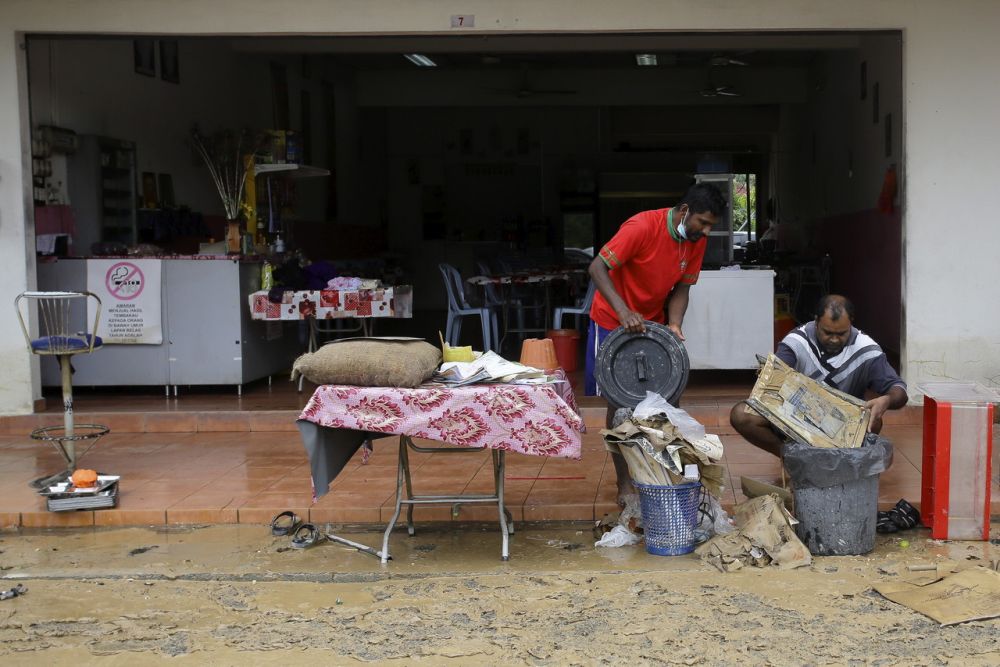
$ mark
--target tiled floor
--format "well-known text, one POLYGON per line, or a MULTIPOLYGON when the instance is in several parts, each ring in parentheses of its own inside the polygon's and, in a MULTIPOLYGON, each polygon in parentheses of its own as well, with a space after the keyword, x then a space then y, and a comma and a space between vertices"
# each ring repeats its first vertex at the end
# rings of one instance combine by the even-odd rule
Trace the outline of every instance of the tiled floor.
MULTIPOLYGON (((319 502, 312 505, 308 464, 293 421, 310 392, 299 395, 284 383, 267 386, 266 382, 249 388, 241 398, 233 392, 183 393, 179 399, 81 392, 77 402, 77 421, 107 423, 113 430, 82 461, 87 467, 124 476, 118 509, 56 514, 47 512, 41 499, 28 486, 27 481, 59 469, 61 460, 52 449, 29 439, 26 434, 37 424, 59 422, 59 412, 0 419, 0 463, 4 489, 0 492, 0 526, 140 525, 170 523, 266 523, 280 510, 291 509, 315 522, 382 523, 392 514, 395 483, 397 441, 391 438, 376 441, 376 451, 365 465, 358 454, 319 502)), ((616 509, 614 470, 598 433, 605 417, 601 401, 587 398, 579 401, 590 431, 584 436, 582 461, 507 455, 506 502, 517 521, 590 520, 616 509)), ((775 458, 748 445, 729 427, 728 412, 733 403, 748 394, 753 378, 743 374, 695 375, 684 399, 684 408, 724 441, 729 479, 723 503, 728 507, 742 500, 740 475, 773 481, 781 475, 775 458)), ((415 493, 482 492, 492 487, 491 459, 487 453, 464 453, 459 455, 411 454, 415 493)), ((919 409, 910 408, 891 414, 884 432, 895 444, 896 454, 892 468, 881 477, 880 504, 886 508, 902 498, 919 503, 921 433, 919 409)), ((463 505, 454 517, 450 506, 416 508, 416 521, 495 521, 496 510, 487 506, 463 505)), ((1000 489, 994 489, 993 514, 1000 513, 1000 489)))

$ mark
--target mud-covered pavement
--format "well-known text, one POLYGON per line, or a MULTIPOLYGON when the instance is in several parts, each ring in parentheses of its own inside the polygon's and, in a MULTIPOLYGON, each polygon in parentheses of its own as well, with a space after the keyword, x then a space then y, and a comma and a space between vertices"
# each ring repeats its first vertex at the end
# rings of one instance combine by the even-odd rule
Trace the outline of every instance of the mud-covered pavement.
MULTIPOLYGON (((21 581, 30 589, 25 596, 0 602, 0 659, 5 664, 57 665, 191 663, 236 664, 523 664, 527 665, 610 664, 820 664, 1000 664, 1000 619, 944 627, 871 591, 876 582, 910 576, 907 566, 952 560, 965 567, 1000 559, 1000 547, 987 543, 937 543, 920 530, 884 537, 869 557, 818 558, 812 567, 791 571, 753 569, 724 575, 692 556, 655 557, 637 547, 595 550, 589 528, 526 528, 513 537, 511 562, 499 560, 499 538, 493 525, 450 532, 422 530, 413 539, 400 532, 391 541, 395 560, 384 567, 371 556, 326 542, 304 551, 288 549, 288 538, 272 538, 265 526, 200 527, 0 533, 0 574, 4 590, 21 581)), ((373 546, 381 543, 378 533, 353 533, 350 538, 373 546)))

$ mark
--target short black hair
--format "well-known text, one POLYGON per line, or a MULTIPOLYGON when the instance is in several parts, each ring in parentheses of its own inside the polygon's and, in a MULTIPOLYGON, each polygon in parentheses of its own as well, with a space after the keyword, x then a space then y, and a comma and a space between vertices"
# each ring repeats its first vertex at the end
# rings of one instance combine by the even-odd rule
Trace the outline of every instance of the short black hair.
POLYGON ((692 185, 687 191, 681 200, 679 205, 687 204, 692 213, 696 214, 708 212, 716 216, 721 216, 725 213, 727 206, 726 200, 719 188, 710 183, 704 182, 692 185))
POLYGON ((854 305, 848 298, 841 295, 833 294, 829 294, 820 298, 816 305, 815 312, 815 316, 816 320, 822 319, 823 315, 828 313, 833 321, 839 320, 845 313, 853 324, 855 316, 855 309, 854 305))

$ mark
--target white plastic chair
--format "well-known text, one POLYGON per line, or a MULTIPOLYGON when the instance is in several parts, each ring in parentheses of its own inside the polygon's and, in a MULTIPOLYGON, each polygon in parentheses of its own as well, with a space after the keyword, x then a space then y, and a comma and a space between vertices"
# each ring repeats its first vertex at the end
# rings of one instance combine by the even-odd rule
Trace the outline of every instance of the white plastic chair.
POLYGON ((496 350, 495 346, 499 343, 498 327, 496 315, 492 309, 488 307, 479 308, 470 306, 465 297, 461 275, 455 267, 442 262, 439 267, 443 277, 448 297, 448 311, 445 338, 451 346, 458 346, 460 337, 462 318, 468 316, 478 316, 481 322, 484 350, 496 350))
POLYGON ((35 429, 30 436, 34 439, 52 442, 66 460, 69 473, 76 468, 75 442, 82 440, 97 440, 110 430, 104 425, 74 424, 71 357, 77 354, 89 354, 102 346, 102 340, 96 335, 100 319, 101 301, 94 293, 82 292, 24 292, 15 298, 15 307, 25 340, 32 354, 57 357, 60 366, 64 412, 63 427, 51 426, 35 429), (39 338, 31 338, 21 304, 22 300, 36 305, 38 318, 39 338), (95 303, 93 323, 87 323, 86 308, 91 299, 95 303), (79 324, 84 325, 89 331, 80 331, 79 324))
POLYGON ((583 299, 577 307, 559 307, 554 310, 553 321, 553 329, 562 329, 562 319, 564 315, 575 315, 575 327, 579 330, 580 324, 580 317, 589 314, 596 289, 594 282, 590 281, 587 291, 583 299))

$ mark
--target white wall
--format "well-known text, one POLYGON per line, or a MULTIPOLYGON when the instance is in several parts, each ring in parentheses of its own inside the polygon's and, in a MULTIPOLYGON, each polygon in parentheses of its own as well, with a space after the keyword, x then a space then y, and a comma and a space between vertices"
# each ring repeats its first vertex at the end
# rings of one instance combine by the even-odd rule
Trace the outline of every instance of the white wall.
MULTIPOLYGON (((805 105, 783 105, 781 127, 773 160, 779 169, 776 187, 780 206, 779 215, 782 222, 807 226, 818 219, 875 208, 885 170, 892 163, 902 172, 903 103, 901 57, 901 38, 897 35, 870 35, 860 38, 858 50, 830 52, 821 55, 807 76, 808 99, 805 105), (886 113, 892 115, 893 154, 889 158, 884 155, 884 125, 886 113), (867 98, 860 99, 860 62, 867 62, 867 98), (879 83, 879 122, 872 121, 872 97, 874 83, 879 83), (815 160, 812 152, 815 134, 815 160)), ((807 239, 808 231, 797 236, 807 239)))
MULTIPOLYGON (((71 129, 79 134, 94 134, 132 141, 137 145, 137 171, 172 174, 176 203, 206 214, 223 215, 222 204, 207 169, 190 147, 190 131, 195 123, 206 135, 221 129, 265 129, 273 126, 270 62, 281 62, 287 67, 290 129, 300 129, 300 90, 310 90, 313 113, 311 143, 313 161, 325 162, 327 125, 320 116, 322 97, 319 83, 324 73, 315 67, 308 80, 304 79, 299 58, 255 55, 234 51, 228 39, 180 39, 178 51, 180 84, 165 82, 159 75, 160 62, 157 50, 157 76, 149 77, 134 72, 132 39, 30 39, 28 52, 32 125, 51 124, 71 129)), ((306 217, 321 217, 325 202, 322 193, 313 188, 301 209, 306 217)))
POLYGON ((74 130, 79 134, 94 134, 132 141, 137 144, 137 171, 172 174, 176 202, 205 213, 222 215, 222 206, 205 167, 194 160, 188 141, 192 125, 197 123, 203 133, 231 127, 262 127, 270 124, 270 80, 253 76, 268 71, 256 58, 252 69, 232 53, 225 41, 183 40, 178 51, 180 84, 168 83, 157 76, 144 76, 134 72, 132 40, 122 39, 32 39, 29 43, 32 125, 53 124, 74 130), (261 104, 246 104, 246 91, 254 91, 261 104))
MULTIPOLYGON (((25 182, 23 100, 18 81, 17 31, 222 34, 449 33, 449 14, 476 14, 476 31, 680 31, 901 29, 903 33, 903 85, 906 118, 905 285, 906 327, 905 371, 910 383, 931 377, 976 379, 994 384, 1000 373, 1000 310, 992 307, 1000 298, 994 255, 1000 241, 1000 227, 984 200, 1000 177, 1000 134, 994 129, 1000 91, 992 84, 1000 48, 994 29, 1000 24, 1000 4, 989 0, 955 0, 949 3, 852 0, 827 3, 775 0, 766 4, 727 0, 706 3, 687 0, 582 0, 548 1, 429 0, 421 3, 375 3, 364 0, 304 0, 277 4, 269 0, 222 0, 209 6, 200 0, 150 0, 139 5, 125 0, 96 0, 83 4, 70 0, 9 0, 0 5, 0 234, 5 259, 0 264, 0 303, 8 302, 29 283, 23 186, 25 182)), ((14 320, 0 317, 0 366, 11 369, 0 397, 0 412, 26 410, 30 396, 26 356, 14 320)))

